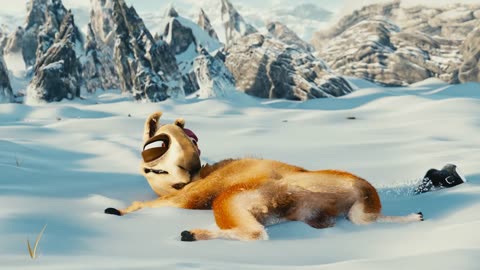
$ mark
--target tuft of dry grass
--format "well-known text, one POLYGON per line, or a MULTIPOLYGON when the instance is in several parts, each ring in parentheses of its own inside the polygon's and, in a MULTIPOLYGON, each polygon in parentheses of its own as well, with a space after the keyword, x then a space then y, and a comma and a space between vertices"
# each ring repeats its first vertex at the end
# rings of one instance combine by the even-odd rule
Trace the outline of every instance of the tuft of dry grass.
POLYGON ((47 224, 45 224, 43 228, 37 237, 35 242, 34 244, 33 251, 32 249, 29 241, 27 237, 27 246, 29 254, 32 259, 36 259, 37 258, 37 254, 36 254, 39 242, 40 241, 47 226, 47 224))
POLYGON ((20 167, 22 165, 23 161, 22 159, 21 159, 17 156, 15 156, 15 162, 17 167, 20 167))

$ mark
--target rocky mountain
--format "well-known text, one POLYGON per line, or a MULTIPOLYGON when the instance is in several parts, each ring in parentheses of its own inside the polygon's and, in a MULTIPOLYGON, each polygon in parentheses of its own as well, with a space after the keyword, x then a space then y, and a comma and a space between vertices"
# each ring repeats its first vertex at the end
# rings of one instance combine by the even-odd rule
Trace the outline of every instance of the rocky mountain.
POLYGON ((91 38, 94 39, 97 44, 105 44, 109 48, 113 49, 115 40, 115 36, 113 14, 113 10, 114 0, 90 0, 91 7, 90 16, 90 23, 89 27, 91 30, 87 34, 91 32, 92 36, 91 38))
POLYGON ((0 103, 4 103, 13 102, 13 93, 8 74, 8 70, 5 64, 2 53, 0 53, 0 103))
POLYGON ((211 23, 209 18, 203 9, 200 9, 200 13, 199 14, 197 23, 203 30, 209 34, 209 36, 213 38, 214 39, 219 40, 218 36, 211 23))
POLYGON ((229 0, 221 0, 221 16, 225 30, 225 37, 227 45, 229 45, 239 38, 257 32, 257 31, 252 25, 248 24, 240 14, 234 7, 229 0))
POLYGON ((25 30, 21 27, 19 27, 9 35, 2 40, 3 46, 2 46, 4 53, 10 54, 8 53, 15 53, 13 54, 19 53, 23 53, 22 48, 23 42, 23 38, 25 34, 25 30))
POLYGON ((7 25, 0 25, 0 54, 3 54, 3 51, 6 46, 8 39, 9 33, 7 25))
POLYGON ((461 51, 463 55, 464 60, 459 70, 459 80, 462 82, 467 82, 471 81, 480 82, 480 22, 479 26, 469 34, 463 43, 461 47, 461 51))
POLYGON ((289 46, 278 40, 258 33, 247 35, 226 49, 226 65, 232 73, 236 81, 236 88, 248 94, 263 98, 284 98, 294 100, 305 100, 314 98, 335 97, 344 95, 353 91, 348 82, 343 78, 334 74, 323 61, 304 51, 293 46, 289 46))
MULTIPOLYGON (((75 25, 73 15, 69 10, 64 15, 63 21, 59 24, 59 30, 52 44, 43 55, 37 54, 40 56, 37 60, 35 67, 35 74, 27 90, 27 103, 33 104, 39 102, 46 102, 59 101, 65 98, 70 99, 80 96, 80 90, 81 80, 78 61, 76 53, 77 39, 78 31, 75 25)), ((45 38, 44 42, 49 42, 45 38)), ((38 50, 41 51, 43 47, 38 50)))
POLYGON ((318 52, 318 56, 325 60, 332 69, 341 74, 359 77, 387 85, 406 85, 432 77, 436 77, 450 83, 459 82, 459 69, 465 59, 460 49, 467 32, 471 32, 474 25, 480 23, 480 5, 454 5, 442 8, 436 7, 402 7, 399 1, 389 3, 366 6, 342 18, 333 28, 328 31, 317 33, 312 41, 318 52))
POLYGON ((38 44, 38 37, 40 30, 47 20, 46 15, 47 6, 49 1, 47 0, 31 0, 27 2, 27 18, 24 27, 20 26, 14 31, 10 35, 8 39, 7 44, 4 48, 4 54, 15 54, 19 53, 23 56, 24 61, 27 66, 34 66, 36 59, 36 55, 38 44))
POLYGON ((199 85, 199 90, 198 94, 200 98, 219 97, 225 96, 236 91, 235 86, 235 80, 231 72, 226 67, 223 61, 224 57, 221 52, 217 52, 215 56, 210 55, 206 49, 202 49, 199 56, 194 60, 194 70, 195 76, 199 85))
POLYGON ((113 0, 113 19, 115 35, 114 57, 122 91, 127 92, 132 92, 135 98, 139 100, 161 101, 171 97, 176 97, 183 96, 184 92, 181 82, 181 75, 178 69, 175 56, 170 49, 169 45, 163 41, 155 41, 153 37, 133 7, 128 7, 123 0, 113 0))
POLYGON ((458 40, 463 39, 478 25, 478 19, 480 15, 480 4, 452 4, 440 6, 425 6, 420 3, 416 6, 406 5, 402 5, 400 0, 395 0, 390 2, 368 5, 356 10, 340 19, 330 30, 317 32, 312 41, 317 48, 322 46, 318 42, 322 42, 326 39, 337 36, 349 28, 365 20, 380 16, 399 26, 405 32, 413 32, 417 31, 429 35, 458 40))
POLYGON ((120 84, 117 72, 115 68, 115 63, 112 57, 113 55, 113 49, 101 41, 97 40, 97 39, 91 24, 88 24, 87 38, 85 48, 85 55, 81 58, 80 65, 81 63, 82 77, 87 91, 92 93, 99 89, 105 90, 110 89, 116 89, 120 87, 120 84))
POLYGON ((81 58, 81 62, 82 77, 88 92, 95 92, 98 88, 103 90, 120 88, 120 81, 116 69, 113 57, 113 53, 115 38, 113 16, 113 0, 91 0, 90 22, 87 26, 87 30, 85 48, 85 55, 81 58))
MULTIPOLYGON (((19 26, 16 30, 11 33, 3 52, 7 55, 16 54, 21 54, 25 63, 26 67, 34 66, 38 58, 41 58, 52 45, 56 38, 56 34, 60 31, 60 26, 68 12, 61 0, 29 0, 27 3, 27 15, 25 23, 23 27, 19 26)), ((82 38, 80 33, 76 27, 74 34, 78 44, 82 44, 82 38)))
POLYGON ((312 51, 314 50, 312 46, 306 42, 301 39, 296 33, 280 22, 272 22, 268 23, 266 28, 271 35, 285 43, 289 45, 294 45, 303 50, 308 51, 312 51))
POLYGON ((176 60, 181 74, 184 88, 186 94, 190 94, 200 89, 200 87, 195 73, 194 66, 195 59, 199 56, 201 51, 205 50, 208 52, 212 52, 222 47, 222 45, 218 40, 214 38, 206 31, 192 21, 179 15, 177 11, 172 6, 168 13, 169 18, 163 34, 161 40, 166 42, 170 47, 171 51, 175 53, 176 60))

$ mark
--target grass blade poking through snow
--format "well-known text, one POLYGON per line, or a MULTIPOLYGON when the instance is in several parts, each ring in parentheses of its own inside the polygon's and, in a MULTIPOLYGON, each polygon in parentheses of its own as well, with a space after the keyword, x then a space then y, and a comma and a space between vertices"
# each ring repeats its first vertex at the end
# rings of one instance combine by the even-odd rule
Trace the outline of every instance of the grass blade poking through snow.
POLYGON ((27 238, 27 246, 29 253, 29 254, 32 259, 36 259, 37 257, 36 253, 39 242, 40 241, 45 230, 47 226, 47 224, 45 224, 43 228, 37 237, 34 245, 33 252, 29 241, 27 238))

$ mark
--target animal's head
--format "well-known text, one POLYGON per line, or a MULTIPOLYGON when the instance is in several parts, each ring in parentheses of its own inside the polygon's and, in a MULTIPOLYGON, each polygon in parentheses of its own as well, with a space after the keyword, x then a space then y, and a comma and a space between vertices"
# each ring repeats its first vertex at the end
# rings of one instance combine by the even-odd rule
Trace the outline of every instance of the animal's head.
POLYGON ((143 159, 141 166, 141 172, 145 176, 154 192, 161 196, 174 193, 184 188, 185 185, 189 184, 196 173, 200 170, 201 166, 199 155, 200 153, 195 141, 187 135, 188 130, 184 130, 185 121, 182 119, 178 119, 172 124, 160 125, 161 112, 156 112, 149 116, 145 123, 143 139, 144 143, 142 155, 143 159))

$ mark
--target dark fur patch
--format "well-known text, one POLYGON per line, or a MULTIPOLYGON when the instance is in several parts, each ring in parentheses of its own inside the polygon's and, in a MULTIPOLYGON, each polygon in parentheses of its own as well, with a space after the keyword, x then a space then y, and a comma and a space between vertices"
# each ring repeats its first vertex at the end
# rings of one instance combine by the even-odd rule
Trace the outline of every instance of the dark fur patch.
POLYGON ((154 136, 156 132, 157 128, 157 125, 158 119, 152 118, 151 120, 150 118, 149 125, 149 136, 150 138, 154 136))

